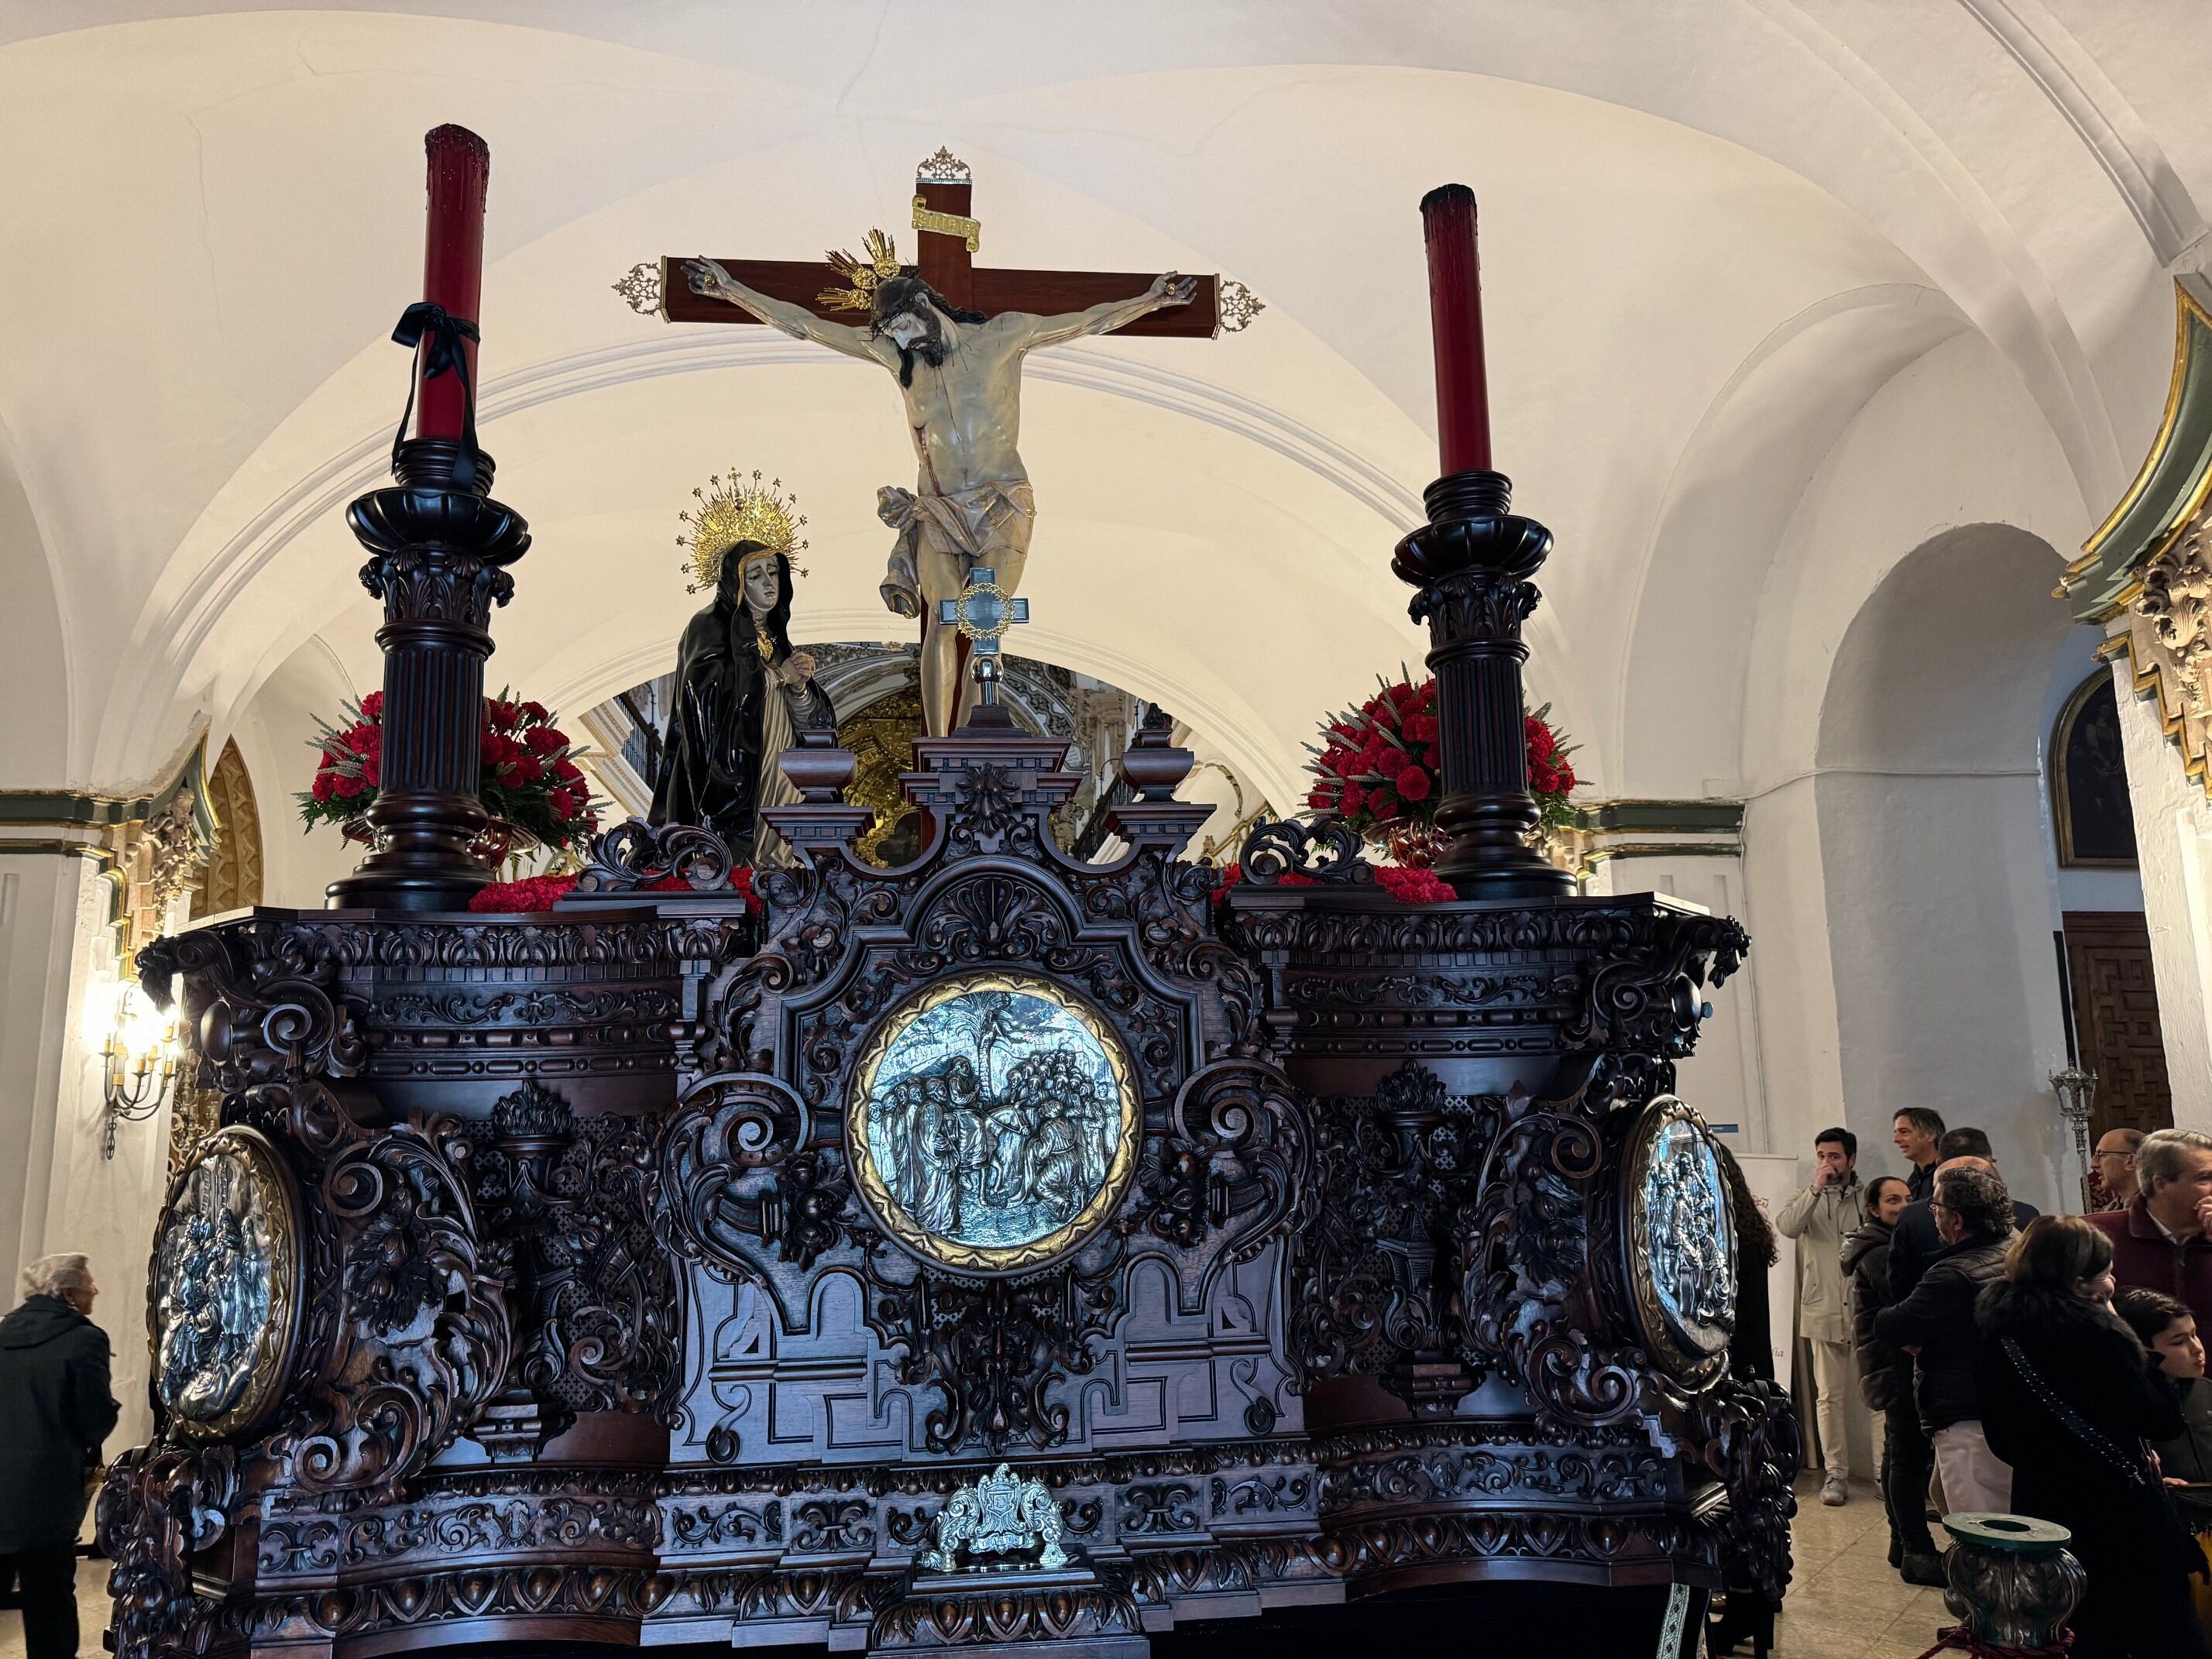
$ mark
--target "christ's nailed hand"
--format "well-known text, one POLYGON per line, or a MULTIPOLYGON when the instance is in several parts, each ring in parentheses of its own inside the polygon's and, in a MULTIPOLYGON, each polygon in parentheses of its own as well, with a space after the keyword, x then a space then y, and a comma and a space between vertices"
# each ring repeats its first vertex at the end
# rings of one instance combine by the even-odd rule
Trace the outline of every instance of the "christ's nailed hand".
POLYGON ((1183 276, 1174 271, 1168 271, 1157 277, 1152 287, 1152 293, 1167 304, 1182 305, 1189 303, 1194 297, 1196 290, 1195 279, 1183 276))
POLYGON ((691 292, 701 295, 720 295, 723 289, 725 276, 714 261, 702 257, 685 261, 684 267, 691 292))

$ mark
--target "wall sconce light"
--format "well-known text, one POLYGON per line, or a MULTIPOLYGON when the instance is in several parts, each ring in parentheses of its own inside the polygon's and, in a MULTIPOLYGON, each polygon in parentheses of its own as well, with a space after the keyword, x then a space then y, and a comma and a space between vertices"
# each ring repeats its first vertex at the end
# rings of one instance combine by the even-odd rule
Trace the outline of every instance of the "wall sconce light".
POLYGON ((2069 1063, 2069 1066, 2051 1075, 2050 1080, 2057 1094, 2062 1115, 2071 1127, 2081 1170, 2081 1187, 2083 1212, 2091 1208, 2091 1160, 2087 1129, 2093 1110, 2097 1078, 2095 1073, 2069 1063))
POLYGON ((103 1092, 102 1157, 106 1161, 114 1158, 118 1124, 146 1121, 160 1110, 178 1071, 175 1017, 161 1015, 135 981, 118 987, 113 1022, 103 1050, 103 1092))

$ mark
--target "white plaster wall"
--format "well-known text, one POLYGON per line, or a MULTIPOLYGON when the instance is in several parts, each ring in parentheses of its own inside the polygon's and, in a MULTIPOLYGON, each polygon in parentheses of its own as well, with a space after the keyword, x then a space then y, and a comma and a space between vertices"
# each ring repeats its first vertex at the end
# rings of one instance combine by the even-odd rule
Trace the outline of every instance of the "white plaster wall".
POLYGON ((78 946, 80 898, 98 884, 88 860, 58 854, 15 854, 0 857, 0 1294, 13 1306, 17 1273, 23 1263, 43 1253, 54 1133, 52 1103, 58 1097, 70 1014, 72 965, 78 946))
POLYGON ((1887 1143, 1891 1114, 1902 1104, 1934 1103, 1951 1122, 1988 1128, 2021 1194, 2042 1206, 2059 1194, 2063 1141, 2045 1077, 2063 1058, 2063 1009, 2051 936, 2057 908, 2040 774, 2046 695, 2070 627, 2063 607, 2047 597, 2062 562, 2053 549, 2077 543, 2090 513, 2017 379, 1978 335, 1950 337, 1885 384, 1821 459, 1772 555, 1750 627, 1741 753, 1746 800, 1746 921, 1761 978, 1761 1049, 1774 1151, 1802 1152, 1819 1128, 1839 1121, 1859 1134, 1865 1173, 1900 1173, 1887 1143))

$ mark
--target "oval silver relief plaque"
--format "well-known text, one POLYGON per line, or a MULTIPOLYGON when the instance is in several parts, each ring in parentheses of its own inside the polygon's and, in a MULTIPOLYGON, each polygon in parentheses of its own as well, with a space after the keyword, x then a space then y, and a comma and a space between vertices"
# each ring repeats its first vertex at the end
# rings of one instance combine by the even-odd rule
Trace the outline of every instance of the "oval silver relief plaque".
POLYGON ((1662 1096, 1649 1105, 1628 1136, 1625 1185, 1626 1265, 1646 1344, 1660 1367, 1680 1382, 1697 1388, 1723 1370, 1735 1330, 1739 1267, 1731 1194, 1708 1127, 1694 1109, 1678 1098, 1662 1096))
POLYGON ((966 974, 930 987, 887 1016, 868 1042, 855 1073, 848 1118, 855 1180, 868 1206, 891 1236, 913 1252, 949 1267, 986 1273, 1009 1272, 1044 1261, 1074 1246, 1114 1210, 1133 1178, 1139 1139, 1139 1100, 1127 1054, 1114 1029, 1089 1005, 1048 981, 1014 972, 966 974))
POLYGON ((234 1438, 255 1425, 282 1395, 288 1380, 301 1304, 301 1253, 299 1210, 290 1174, 271 1145, 254 1129, 232 1126, 202 1142, 173 1186, 156 1236, 150 1285, 155 1392, 174 1428, 186 1437, 209 1441, 234 1438))

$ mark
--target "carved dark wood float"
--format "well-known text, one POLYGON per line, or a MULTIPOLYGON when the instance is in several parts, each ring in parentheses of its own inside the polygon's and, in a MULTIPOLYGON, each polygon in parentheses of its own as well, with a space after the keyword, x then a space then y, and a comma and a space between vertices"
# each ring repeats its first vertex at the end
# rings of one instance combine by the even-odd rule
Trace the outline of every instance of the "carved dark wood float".
MULTIPOLYGON (((482 663, 489 594, 527 534, 443 448, 418 443, 355 517, 391 606, 392 671, 443 711, 386 738, 417 826, 324 913, 261 909, 160 942, 141 959, 149 988, 175 1000, 228 1130, 164 1218, 155 1309, 159 1433, 112 1470, 99 1504, 125 1656, 693 1644, 1099 1655, 1259 1650, 1357 1615, 1364 1637, 1454 1632, 1498 1652, 1658 1653, 1729 1570, 1784 1582, 1796 1431, 1778 1391, 1725 1370, 1735 1281, 1729 1207, 1703 1125, 1668 1096, 1705 1004, 1747 947, 1735 924, 1656 896, 1578 898, 1524 851, 1519 631, 1548 542, 1484 464, 1448 471, 1396 560, 1437 643, 1454 904, 1403 906, 1375 884, 1340 829, 1263 824, 1235 889, 1176 856, 1209 812, 1172 794, 1191 761, 1156 727, 1128 755, 1117 862, 1070 862, 1045 823, 1071 786, 1059 744, 992 728, 923 742, 908 787, 937 831, 915 865, 882 871, 849 854, 870 815, 836 800, 852 760, 817 732, 786 762, 805 799, 771 819, 803 862, 758 878, 762 913, 750 917, 711 836, 629 827, 605 840, 580 890, 549 916, 468 915, 466 842, 473 684, 432 659, 482 663), (935 1523, 1000 1463, 1048 1494, 1066 1556, 968 1564, 935 1523)), ((1443 191, 1431 234, 1455 234, 1443 191)))

